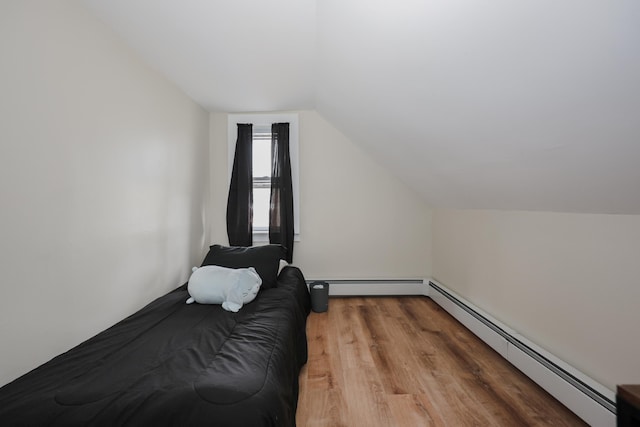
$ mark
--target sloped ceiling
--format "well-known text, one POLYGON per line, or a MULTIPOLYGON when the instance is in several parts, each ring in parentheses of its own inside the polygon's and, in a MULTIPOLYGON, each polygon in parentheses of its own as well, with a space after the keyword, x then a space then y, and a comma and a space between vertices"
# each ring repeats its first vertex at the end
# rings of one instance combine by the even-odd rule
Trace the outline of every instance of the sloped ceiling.
POLYGON ((631 0, 335 0, 84 0, 88 7, 148 61, 206 109, 233 112, 315 109, 421 194, 430 205, 451 207, 640 214, 640 2, 631 0))

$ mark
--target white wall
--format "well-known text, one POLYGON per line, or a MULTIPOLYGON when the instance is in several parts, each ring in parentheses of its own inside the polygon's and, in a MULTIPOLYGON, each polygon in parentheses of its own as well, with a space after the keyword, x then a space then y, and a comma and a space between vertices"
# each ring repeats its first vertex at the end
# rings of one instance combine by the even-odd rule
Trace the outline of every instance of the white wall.
POLYGON ((435 209, 433 215, 433 277, 552 353, 614 391, 616 383, 640 383, 640 343, 637 338, 640 321, 640 261, 640 216, 549 213, 540 212, 457 210, 435 209))
POLYGON ((144 64, 105 27, 74 1, 18 1, 0 2, 0 274, 0 385, 5 383, 125 317, 149 301, 186 281, 191 264, 200 262, 205 246, 208 191, 208 114, 144 64))
MULTIPOLYGON (((431 257, 431 212, 421 199, 314 111, 300 111, 299 115, 300 137, 300 213, 301 241, 295 242, 293 263, 301 267, 307 278, 351 278, 428 277, 431 273, 430 261, 431 257)), ((212 220, 212 242, 228 243, 225 220, 228 187, 227 142, 227 114, 214 112, 211 116, 212 220)))

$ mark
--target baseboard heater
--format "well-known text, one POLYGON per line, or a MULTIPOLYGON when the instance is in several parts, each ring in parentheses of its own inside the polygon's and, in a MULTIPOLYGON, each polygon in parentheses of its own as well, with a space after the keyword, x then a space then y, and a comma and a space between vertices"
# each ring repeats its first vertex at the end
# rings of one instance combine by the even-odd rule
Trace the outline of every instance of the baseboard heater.
MULTIPOLYGON (((426 295, 428 291, 428 280, 423 278, 410 278, 406 279, 321 279, 329 284, 329 296, 364 296, 387 295, 426 295)), ((307 280, 308 284, 316 280, 307 280)))
POLYGON ((614 427, 616 423, 616 413, 615 394, 611 391, 557 358, 501 323, 432 279, 429 283, 428 296, 512 364, 585 421, 592 426, 614 427))

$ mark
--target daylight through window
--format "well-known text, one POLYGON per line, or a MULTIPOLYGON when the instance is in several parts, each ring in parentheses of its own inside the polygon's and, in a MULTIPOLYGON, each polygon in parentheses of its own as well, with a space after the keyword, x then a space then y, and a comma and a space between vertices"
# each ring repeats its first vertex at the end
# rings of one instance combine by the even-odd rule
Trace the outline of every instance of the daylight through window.
POLYGON ((271 132, 270 128, 255 126, 253 130, 253 152, 252 157, 253 179, 253 230, 259 232, 264 232, 268 231, 269 221, 270 188, 271 174, 271 132))

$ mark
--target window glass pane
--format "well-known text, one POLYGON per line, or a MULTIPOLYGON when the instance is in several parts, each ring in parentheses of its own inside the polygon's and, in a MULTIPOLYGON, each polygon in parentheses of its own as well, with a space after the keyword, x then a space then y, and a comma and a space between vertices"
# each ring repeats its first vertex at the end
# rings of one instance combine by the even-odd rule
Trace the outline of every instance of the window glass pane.
POLYGON ((270 188, 253 188, 253 228, 258 228, 268 229, 269 215, 270 192, 270 188))
POLYGON ((253 154, 252 159, 254 183, 253 194, 253 228, 260 230, 268 230, 270 189, 269 182, 264 180, 256 180, 256 178, 269 178, 271 175, 271 140, 270 133, 262 132, 258 134, 254 133, 253 144, 253 154))
POLYGON ((256 139, 254 136, 253 143, 253 152, 252 156, 253 174, 254 177, 271 177, 271 143, 270 139, 256 139))

